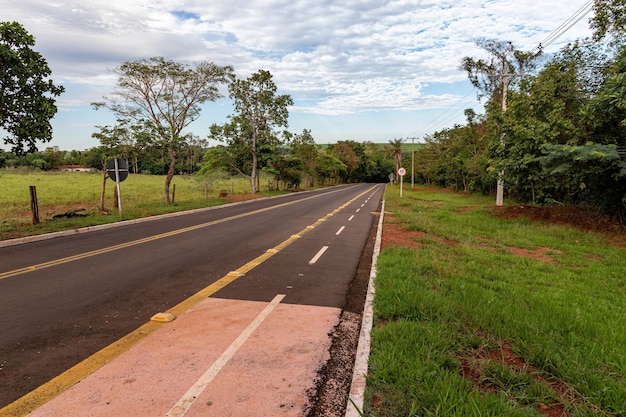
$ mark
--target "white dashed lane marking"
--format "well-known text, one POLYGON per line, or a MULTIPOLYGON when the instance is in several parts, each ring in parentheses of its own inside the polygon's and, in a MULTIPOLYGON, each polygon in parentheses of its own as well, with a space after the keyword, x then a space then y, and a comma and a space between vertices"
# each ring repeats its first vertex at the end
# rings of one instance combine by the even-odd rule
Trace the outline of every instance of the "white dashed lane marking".
POLYGON ((312 265, 316 263, 328 248, 328 246, 323 246, 318 252, 309 262, 310 265, 312 265))

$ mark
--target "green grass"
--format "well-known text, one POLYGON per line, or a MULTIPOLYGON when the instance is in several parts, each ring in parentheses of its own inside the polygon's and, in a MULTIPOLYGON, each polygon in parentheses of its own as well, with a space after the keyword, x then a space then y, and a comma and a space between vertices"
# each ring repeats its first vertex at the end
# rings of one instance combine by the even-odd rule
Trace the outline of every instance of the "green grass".
POLYGON ((386 195, 386 222, 402 226, 409 246, 383 248, 379 258, 376 282, 375 315, 366 400, 366 416, 537 416, 542 406, 561 407, 573 416, 626 416, 626 249, 608 244, 603 235, 557 225, 534 223, 527 219, 503 220, 494 215, 492 199, 440 191, 408 190, 400 200, 397 188, 389 186, 386 195), (498 352, 505 345, 526 368, 522 371, 509 362, 489 360, 489 353, 498 352), (462 371, 468 363, 476 364, 474 379, 462 371))
MULTIPOLYGON (((119 212, 114 206, 114 182, 107 179, 105 199, 105 214, 98 209, 102 184, 102 174, 92 173, 47 173, 43 172, 17 173, 9 170, 0 172, 0 240, 120 221, 119 212), (31 185, 36 187, 41 223, 37 225, 31 225, 31 218, 29 189, 31 185), (52 220, 54 215, 81 208, 86 217, 64 218, 52 220)), ((238 177, 229 178, 220 177, 202 179, 192 176, 174 176, 170 188, 170 194, 175 189, 175 204, 166 205, 163 201, 165 176, 130 174, 126 180, 121 183, 122 209, 124 220, 223 204, 233 197, 249 193, 250 187, 248 179, 238 177), (219 197, 220 191, 226 191, 228 195, 227 199, 219 197), (208 193, 205 199, 205 183, 208 193)), ((268 178, 261 178, 261 195, 277 194, 268 190, 268 178)))

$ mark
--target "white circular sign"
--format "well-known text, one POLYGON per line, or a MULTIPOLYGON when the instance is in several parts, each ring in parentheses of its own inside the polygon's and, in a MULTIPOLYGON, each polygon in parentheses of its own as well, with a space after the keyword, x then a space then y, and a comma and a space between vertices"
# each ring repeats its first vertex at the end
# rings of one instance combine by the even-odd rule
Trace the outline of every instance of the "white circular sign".
POLYGON ((406 174, 406 169, 404 168, 399 168, 398 171, 398 175, 401 176, 405 176, 406 174))

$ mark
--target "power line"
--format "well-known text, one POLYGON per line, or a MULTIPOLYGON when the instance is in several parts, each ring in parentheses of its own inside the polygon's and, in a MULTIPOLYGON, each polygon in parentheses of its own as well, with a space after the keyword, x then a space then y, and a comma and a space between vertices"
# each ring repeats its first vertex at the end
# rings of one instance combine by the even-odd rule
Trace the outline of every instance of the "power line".
POLYGON ((534 48, 531 52, 537 52, 542 49, 550 45, 565 33, 572 27, 576 24, 592 10, 593 0, 589 0, 582 6, 571 16, 564 22, 558 27, 549 34, 539 45, 534 48))
MULTIPOLYGON (((529 52, 533 53, 537 52, 553 43, 582 19, 592 10, 594 0, 589 0, 584 4, 567 19, 553 31, 537 46, 529 52)), ((472 93, 470 92, 460 99, 454 104, 436 117, 423 127, 408 136, 414 136, 422 132, 426 132, 444 125, 457 116, 457 112, 466 104, 464 100, 472 93), (440 121, 443 117, 444 119, 440 121)))
POLYGON ((421 132, 425 132, 439 126, 445 125, 449 121, 458 116, 457 115, 456 112, 468 102, 463 101, 474 92, 469 92, 450 107, 441 113, 436 117, 430 121, 427 125, 423 127, 408 136, 414 136, 421 132), (439 119, 446 117, 441 122, 439 119))

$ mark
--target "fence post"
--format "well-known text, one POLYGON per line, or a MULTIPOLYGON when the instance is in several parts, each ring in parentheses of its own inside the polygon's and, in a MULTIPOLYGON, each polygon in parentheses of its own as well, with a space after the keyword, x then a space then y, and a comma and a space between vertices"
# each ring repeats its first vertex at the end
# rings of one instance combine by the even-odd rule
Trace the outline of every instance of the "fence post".
POLYGON ((32 224, 35 225, 40 223, 38 205, 36 190, 36 186, 29 186, 30 198, 30 204, 32 215, 32 224))

